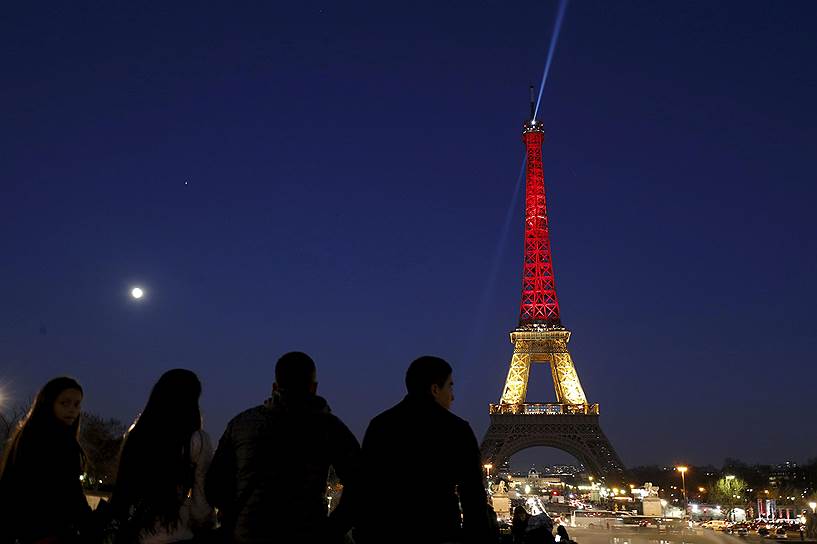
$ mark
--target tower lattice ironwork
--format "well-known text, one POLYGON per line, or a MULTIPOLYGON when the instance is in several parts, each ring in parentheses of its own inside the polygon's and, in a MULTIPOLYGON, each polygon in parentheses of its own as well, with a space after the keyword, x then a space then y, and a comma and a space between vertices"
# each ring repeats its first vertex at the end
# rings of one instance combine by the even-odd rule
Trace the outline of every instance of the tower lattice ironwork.
POLYGON ((588 403, 567 346, 571 333, 562 325, 555 283, 547 210, 542 155, 544 136, 543 124, 535 120, 531 101, 531 119, 524 124, 522 137, 526 150, 526 182, 523 273, 519 326, 509 334, 514 349, 507 377, 499 403, 490 405, 491 424, 483 441, 482 452, 485 462, 498 466, 519 450, 534 446, 551 446, 570 453, 585 465, 586 469, 597 476, 618 479, 623 475, 624 466, 598 424, 599 406, 588 403), (528 381, 532 363, 550 363, 557 403, 530 403, 526 402, 528 381))

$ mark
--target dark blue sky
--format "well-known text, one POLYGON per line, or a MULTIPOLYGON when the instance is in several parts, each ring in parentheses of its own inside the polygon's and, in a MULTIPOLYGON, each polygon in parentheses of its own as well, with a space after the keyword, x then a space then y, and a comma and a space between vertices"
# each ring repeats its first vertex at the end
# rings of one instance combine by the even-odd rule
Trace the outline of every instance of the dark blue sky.
MULTIPOLYGON (((275 359, 286 350, 305 349, 319 364, 320 388, 335 410, 360 437, 369 418, 401 397, 404 367, 419 354, 439 354, 455 365, 456 409, 481 436, 488 423, 487 404, 498 400, 512 351, 507 332, 516 326, 521 280, 522 201, 512 199, 523 152, 519 131, 527 113, 527 88, 541 77, 557 3, 527 2, 293 3, 11 3, 0 19, 0 383, 20 403, 55 374, 74 374, 86 387, 87 409, 130 421, 161 371, 178 366, 194 369, 203 378, 206 427, 219 436, 229 417, 267 396, 275 359), (128 288, 138 282, 149 294, 138 304, 128 298, 128 288), (506 236, 502 228, 511 204, 512 220, 506 236)), ((564 323, 574 332, 570 346, 589 399, 602 405, 602 424, 625 463, 720 462, 727 454, 765 463, 817 455, 813 432, 816 336, 817 202, 817 2, 680 2, 574 1, 568 8, 540 112, 548 131, 544 154, 558 291, 564 323)), ((532 378, 529 400, 553 400, 550 380, 540 365, 532 378)))

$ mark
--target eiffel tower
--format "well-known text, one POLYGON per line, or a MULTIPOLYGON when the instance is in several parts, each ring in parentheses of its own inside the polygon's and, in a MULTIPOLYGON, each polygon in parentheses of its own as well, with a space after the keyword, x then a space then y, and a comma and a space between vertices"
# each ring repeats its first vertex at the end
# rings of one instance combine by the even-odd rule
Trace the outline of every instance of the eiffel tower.
POLYGON ((514 350, 500 402, 489 406, 490 424, 481 446, 483 462, 498 468, 515 453, 526 448, 538 446, 553 447, 574 455, 593 476, 615 482, 623 481, 624 469, 621 461, 599 425, 599 405, 588 403, 567 346, 571 333, 561 322, 552 262, 542 161, 543 125, 535 119, 533 97, 531 93, 531 118, 523 127, 522 136, 527 152, 523 276, 519 326, 509 334, 514 350), (549 363, 557 399, 556 403, 526 403, 526 397, 530 368, 532 363, 549 363))

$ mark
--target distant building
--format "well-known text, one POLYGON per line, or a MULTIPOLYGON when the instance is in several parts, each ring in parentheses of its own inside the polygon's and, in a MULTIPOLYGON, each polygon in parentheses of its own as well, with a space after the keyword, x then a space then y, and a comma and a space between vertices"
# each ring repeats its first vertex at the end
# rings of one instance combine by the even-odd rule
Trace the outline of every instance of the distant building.
POLYGON ((786 462, 775 466, 770 470, 768 481, 771 487, 777 488, 789 486, 798 487, 802 487, 807 483, 807 479, 805 471, 795 463, 786 460, 786 462))

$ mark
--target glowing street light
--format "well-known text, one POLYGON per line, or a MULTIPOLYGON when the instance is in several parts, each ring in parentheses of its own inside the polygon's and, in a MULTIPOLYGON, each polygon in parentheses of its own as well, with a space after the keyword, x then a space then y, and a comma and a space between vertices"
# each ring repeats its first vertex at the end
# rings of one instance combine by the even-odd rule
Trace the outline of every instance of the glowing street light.
POLYGON ((132 298, 138 300, 144 297, 144 291, 142 288, 138 287, 133 287, 130 294, 131 294, 132 298))
POLYGON ((682 490, 684 501, 684 512, 686 512, 687 502, 687 498, 685 486, 685 474, 688 470, 688 467, 684 466, 677 466, 676 469, 681 474, 682 484, 682 490))
POLYGON ((493 465, 489 463, 487 463, 483 465, 483 467, 486 471, 486 475, 489 479, 490 477, 490 472, 493 467, 493 465))
POLYGON ((815 509, 817 509, 817 502, 809 502, 808 505, 812 510, 813 515, 815 513, 815 509))

